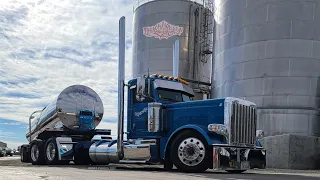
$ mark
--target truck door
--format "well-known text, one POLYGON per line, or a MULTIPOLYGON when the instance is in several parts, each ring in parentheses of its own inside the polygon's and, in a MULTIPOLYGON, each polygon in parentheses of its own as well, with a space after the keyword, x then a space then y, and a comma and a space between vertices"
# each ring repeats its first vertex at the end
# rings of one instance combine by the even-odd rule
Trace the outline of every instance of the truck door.
MULTIPOLYGON (((148 132, 148 122, 147 118, 148 112, 148 103, 153 102, 153 93, 152 90, 153 89, 151 86, 151 96, 152 98, 146 98, 142 101, 138 101, 136 97, 136 87, 131 89, 130 88, 131 94, 131 106, 129 107, 130 115, 129 120, 131 121, 127 124, 129 125, 128 130, 130 132, 129 134, 134 136, 140 134, 138 135, 142 135, 148 132)), ((147 88, 149 86, 146 86, 145 90, 148 91, 147 88)))

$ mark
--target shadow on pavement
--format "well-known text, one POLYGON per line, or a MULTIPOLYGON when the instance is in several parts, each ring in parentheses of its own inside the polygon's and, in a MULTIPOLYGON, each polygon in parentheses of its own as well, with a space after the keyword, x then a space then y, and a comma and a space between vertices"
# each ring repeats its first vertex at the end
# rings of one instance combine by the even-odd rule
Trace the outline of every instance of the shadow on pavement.
MULTIPOLYGON (((216 171, 208 170, 203 173, 188 173, 180 172, 176 169, 169 171, 164 170, 162 167, 150 167, 144 167, 147 165, 127 165, 123 164, 119 165, 111 164, 107 166, 89 166, 75 165, 71 164, 69 165, 65 165, 62 167, 92 170, 99 170, 106 171, 110 170, 123 171, 132 171, 151 172, 155 173, 160 172, 179 174, 186 176, 197 178, 210 178, 214 180, 220 180, 224 179, 233 180, 249 180, 253 179, 262 180, 319 180, 319 177, 315 177, 305 176, 294 174, 290 175, 282 174, 271 174, 272 170, 267 174, 263 171, 256 173, 250 172, 250 171, 239 174, 234 174, 223 171, 216 171)), ((63 166, 47 166, 50 167, 61 167, 63 166)))
POLYGON ((76 165, 72 164, 66 165, 55 165, 50 166, 46 165, 38 166, 32 165, 29 163, 21 163, 19 158, 15 160, 5 161, 0 161, 0 166, 24 167, 32 167, 36 168, 43 167, 69 168, 85 170, 117 171, 136 171, 158 173, 168 173, 181 174, 181 176, 185 176, 197 178, 210 178, 214 180, 246 180, 252 179, 265 180, 307 180, 313 180, 320 179, 319 177, 309 177, 296 174, 289 175, 283 174, 277 174, 271 170, 253 171, 255 172, 249 171, 245 172, 241 174, 233 174, 223 171, 215 171, 209 170, 203 173, 189 173, 179 172, 176 168, 171 171, 167 171, 162 168, 162 166, 157 165, 153 165, 121 164, 99 165, 100 166, 76 165))

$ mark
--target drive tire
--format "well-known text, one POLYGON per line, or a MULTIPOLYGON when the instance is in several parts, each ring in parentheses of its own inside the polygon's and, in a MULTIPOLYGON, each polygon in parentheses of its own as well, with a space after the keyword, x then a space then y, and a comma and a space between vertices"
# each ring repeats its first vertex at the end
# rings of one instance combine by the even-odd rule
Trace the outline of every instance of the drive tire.
POLYGON ((172 141, 170 149, 170 157, 173 163, 177 168, 179 171, 188 172, 203 172, 207 170, 210 166, 211 160, 210 162, 209 147, 204 137, 200 134, 194 131, 189 130, 181 132, 173 141, 172 141))
POLYGON ((90 158, 89 158, 88 154, 85 153, 81 151, 77 151, 76 153, 75 151, 74 157, 74 161, 73 161, 75 165, 88 165, 92 163, 92 165, 95 165, 95 163, 91 162, 90 158))
POLYGON ((55 165, 59 164, 58 154, 59 152, 57 147, 56 140, 55 138, 51 138, 49 139, 48 139, 45 145, 45 150, 44 148, 45 154, 45 161, 47 165, 55 165))
POLYGON ((31 142, 30 146, 29 157, 30 162, 34 165, 43 165, 45 163, 44 158, 44 150, 42 141, 38 140, 33 140, 35 141, 31 142))
POLYGON ((75 165, 88 165, 92 163, 92 162, 89 156, 89 149, 85 148, 82 143, 81 145, 80 143, 75 146, 74 157, 74 161, 73 161, 75 165))

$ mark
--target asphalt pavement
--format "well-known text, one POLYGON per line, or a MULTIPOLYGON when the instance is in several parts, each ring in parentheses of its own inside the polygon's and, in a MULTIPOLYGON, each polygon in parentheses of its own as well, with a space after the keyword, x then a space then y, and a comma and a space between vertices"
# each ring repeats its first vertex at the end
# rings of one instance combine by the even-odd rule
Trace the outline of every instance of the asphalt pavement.
POLYGON ((273 169, 259 170, 251 170, 241 174, 232 174, 222 171, 214 172, 216 171, 208 171, 204 173, 181 173, 175 170, 171 172, 164 171, 160 166, 136 165, 118 165, 112 164, 108 166, 78 166, 74 165, 56 166, 34 166, 28 163, 21 163, 19 157, 15 156, 16 157, 8 157, 0 158, 0 180, 56 180, 108 180, 122 180, 126 179, 135 180, 139 180, 143 179, 147 180, 151 179, 158 180, 196 179, 224 180, 280 180, 311 180, 320 179, 320 171, 289 170, 277 170, 273 169))

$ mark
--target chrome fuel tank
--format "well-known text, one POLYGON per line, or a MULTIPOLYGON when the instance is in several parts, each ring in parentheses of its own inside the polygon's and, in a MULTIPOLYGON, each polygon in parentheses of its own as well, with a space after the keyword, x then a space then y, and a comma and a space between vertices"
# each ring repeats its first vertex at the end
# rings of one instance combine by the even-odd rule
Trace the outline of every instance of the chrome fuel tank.
POLYGON ((61 92, 55 100, 43 109, 43 110, 33 114, 30 118, 32 119, 31 127, 31 131, 27 128, 26 135, 28 141, 31 133, 31 140, 37 137, 38 134, 45 130, 52 129, 64 129, 66 128, 70 130, 83 131, 93 130, 101 122, 103 115, 104 111, 103 104, 100 97, 95 91, 90 88, 86 86, 80 85, 74 85, 68 87, 61 92), (91 117, 90 126, 83 126, 89 122, 86 122, 80 120, 79 116, 91 117))
POLYGON ((134 143, 131 139, 129 144, 129 142, 124 142, 123 151, 124 154, 123 159, 119 159, 117 149, 117 140, 114 140, 110 141, 104 140, 98 141, 91 145, 91 146, 89 150, 89 156, 92 161, 97 164, 104 165, 111 163, 135 163, 148 162, 151 158, 151 147, 152 145, 156 146, 156 140, 152 139, 147 139, 149 140, 135 140, 135 142, 134 143))

